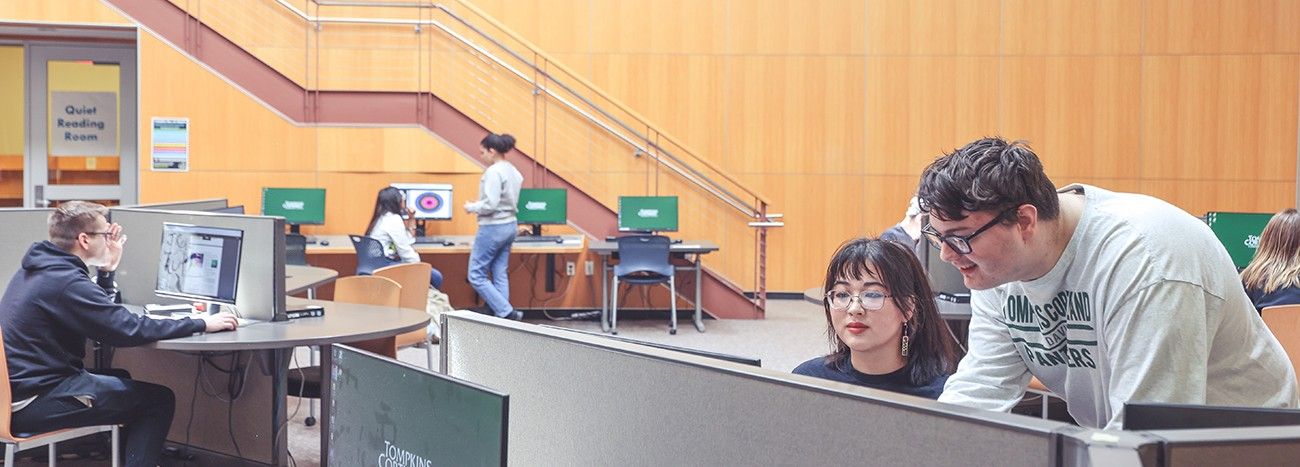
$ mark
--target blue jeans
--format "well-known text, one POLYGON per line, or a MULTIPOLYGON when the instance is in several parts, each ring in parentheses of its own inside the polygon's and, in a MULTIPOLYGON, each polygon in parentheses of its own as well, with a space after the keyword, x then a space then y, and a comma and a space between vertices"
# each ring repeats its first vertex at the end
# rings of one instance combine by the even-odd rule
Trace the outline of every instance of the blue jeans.
POLYGON ((496 316, 505 317, 511 314, 514 310, 509 301, 508 265, 510 249, 517 234, 517 222, 503 224, 479 225, 469 259, 468 279, 473 288, 484 300, 496 316))

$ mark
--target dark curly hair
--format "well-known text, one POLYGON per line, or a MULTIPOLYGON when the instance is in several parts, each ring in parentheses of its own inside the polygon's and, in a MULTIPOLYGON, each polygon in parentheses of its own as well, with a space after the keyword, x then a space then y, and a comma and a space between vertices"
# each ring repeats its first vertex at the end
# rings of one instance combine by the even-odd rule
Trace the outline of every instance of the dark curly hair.
POLYGON ((1006 211, 1024 204, 1036 206, 1040 220, 1053 220, 1059 215, 1059 203, 1055 187, 1046 175, 1038 157, 1024 141, 1009 142, 999 137, 987 137, 975 141, 940 157, 930 164, 922 174, 918 190, 921 210, 944 220, 958 221, 964 219, 967 213, 981 211, 1002 211, 1006 222, 1014 218, 1014 211, 1006 211))

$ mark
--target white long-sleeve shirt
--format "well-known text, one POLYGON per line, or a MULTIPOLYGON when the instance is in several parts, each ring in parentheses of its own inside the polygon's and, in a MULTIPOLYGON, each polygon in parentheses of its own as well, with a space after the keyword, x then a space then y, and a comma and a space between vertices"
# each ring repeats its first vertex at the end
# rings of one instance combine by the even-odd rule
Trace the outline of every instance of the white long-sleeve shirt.
POLYGON ((1166 202, 1142 195, 1115 193, 1092 186, 1072 185, 1061 191, 1083 190, 1086 202, 1074 234, 1054 268, 1044 276, 1027 282, 1013 282, 992 289, 973 291, 969 352, 949 380, 939 401, 1005 411, 1016 405, 1032 375, 1067 402, 1070 413, 1082 426, 1121 429, 1124 402, 1158 402, 1261 407, 1297 407, 1296 375, 1285 352, 1250 303, 1228 255, 1205 224, 1166 202))
POLYGON ((393 213, 384 213, 367 236, 377 239, 385 247, 385 256, 398 259, 404 263, 414 263, 420 261, 419 254, 412 248, 415 240, 408 230, 401 216, 393 213))
POLYGON ((522 174, 511 164, 504 160, 500 160, 487 168, 480 180, 479 196, 477 200, 466 204, 466 210, 478 214, 478 224, 482 225, 501 224, 516 222, 516 217, 519 194, 523 180, 522 174))

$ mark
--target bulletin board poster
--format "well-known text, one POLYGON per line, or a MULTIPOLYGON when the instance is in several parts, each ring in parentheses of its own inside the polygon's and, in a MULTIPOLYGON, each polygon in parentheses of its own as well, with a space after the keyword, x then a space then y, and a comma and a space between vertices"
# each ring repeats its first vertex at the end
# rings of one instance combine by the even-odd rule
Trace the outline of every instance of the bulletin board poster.
POLYGON ((188 138, 189 134, 188 123, 188 118, 175 118, 153 117, 151 124, 151 166, 153 171, 188 172, 188 138))

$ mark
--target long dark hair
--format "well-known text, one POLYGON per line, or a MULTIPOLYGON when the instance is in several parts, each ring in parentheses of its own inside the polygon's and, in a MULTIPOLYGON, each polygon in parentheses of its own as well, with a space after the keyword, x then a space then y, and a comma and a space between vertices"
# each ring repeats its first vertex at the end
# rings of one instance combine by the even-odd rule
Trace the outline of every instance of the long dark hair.
POLYGON ((402 215, 404 209, 402 192, 398 189, 390 186, 380 190, 377 195, 373 214, 363 235, 369 235, 381 217, 386 213, 392 213, 402 215))
MULTIPOLYGON (((916 385, 928 384, 938 377, 951 374, 955 370, 956 354, 952 339, 938 311, 929 283, 916 256, 904 246, 890 241, 866 237, 851 240, 840 246, 827 267, 823 290, 831 290, 841 279, 871 277, 881 282, 888 290, 894 303, 899 309, 913 311, 909 320, 909 354, 906 358, 911 368, 910 381, 916 385)), ((838 338, 832 322, 829 300, 822 298, 827 324, 827 333, 833 352, 825 357, 833 365, 847 364, 851 350, 838 338)))
POLYGON ((1262 231, 1256 254, 1241 275, 1246 289, 1270 293, 1283 288, 1300 286, 1300 212, 1293 208, 1289 208, 1274 215, 1262 231))

